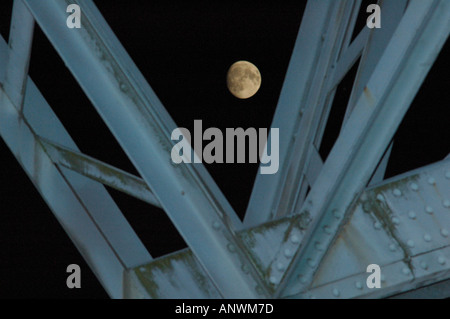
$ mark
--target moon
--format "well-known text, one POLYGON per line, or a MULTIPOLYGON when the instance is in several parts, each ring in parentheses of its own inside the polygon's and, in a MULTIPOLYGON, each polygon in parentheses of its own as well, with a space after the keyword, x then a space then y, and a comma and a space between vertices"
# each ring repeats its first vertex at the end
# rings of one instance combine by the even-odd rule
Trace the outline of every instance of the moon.
POLYGON ((261 75, 257 67, 253 64, 247 61, 236 61, 229 69, 227 75, 227 86, 230 92, 236 97, 240 99, 246 99, 251 97, 256 94, 259 89, 261 85, 261 75))

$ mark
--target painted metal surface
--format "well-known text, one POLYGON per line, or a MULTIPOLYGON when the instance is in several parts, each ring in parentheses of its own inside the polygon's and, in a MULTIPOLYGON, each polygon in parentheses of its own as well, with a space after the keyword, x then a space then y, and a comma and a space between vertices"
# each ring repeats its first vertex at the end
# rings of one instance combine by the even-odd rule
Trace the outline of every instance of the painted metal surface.
MULTIPOLYGON (((57 218, 110 296, 114 298, 123 298, 122 275, 125 269, 150 261, 151 257, 125 219, 103 186, 77 174, 70 176, 54 163, 47 154, 40 141, 39 136, 51 137, 59 143, 76 150, 76 146, 32 81, 28 79, 22 114, 11 101, 4 91, 0 90, 0 134, 57 218)), ((0 38, 0 61, 4 63, 8 48, 6 43, 0 38)), ((0 66, 0 74, 4 72, 5 68, 0 66)))
MULTIPOLYGON (((383 298, 433 284, 449 278, 450 272, 450 160, 445 160, 435 164, 398 176, 366 190, 352 207, 342 228, 337 236, 329 247, 319 241, 314 243, 314 248, 325 253, 324 259, 320 265, 308 260, 308 267, 316 270, 311 286, 305 291, 283 296, 285 298, 383 298), (366 270, 369 264, 378 264, 381 268, 381 289, 369 289, 366 284, 368 274, 366 270)), ((126 277, 127 285, 134 288, 129 289, 128 296, 135 298, 165 298, 170 296, 178 298, 215 298, 217 293, 212 286, 200 264, 196 261, 191 251, 187 249, 161 258, 150 263, 130 270, 126 277), (194 275, 201 280, 191 282, 194 275), (188 289, 190 285, 194 287, 192 291, 188 289)), ((292 258, 298 243, 303 240, 308 224, 308 216, 299 215, 283 218, 239 232, 246 250, 259 273, 269 284, 273 294, 292 258)), ((300 282, 304 279, 303 274, 299 274, 300 282)), ((440 294, 445 297, 450 295, 450 291, 446 294, 440 294)))
POLYGON ((159 203, 145 182, 140 178, 107 164, 79 152, 77 152, 51 142, 51 141, 41 138, 41 142, 45 150, 52 160, 55 163, 78 173, 91 179, 120 191, 157 207, 161 207, 159 203))
POLYGON ((248 226, 254 226, 260 223, 268 221, 276 217, 292 213, 302 201, 308 185, 305 180, 305 173, 312 164, 312 171, 316 170, 315 162, 311 162, 311 152, 318 151, 313 149, 313 142, 319 130, 321 120, 328 115, 331 98, 327 89, 332 79, 339 55, 349 40, 346 32, 354 20, 350 19, 359 8, 360 1, 308 1, 284 83, 272 124, 272 127, 280 128, 280 140, 279 151, 281 162, 279 172, 274 175, 257 175, 244 222, 248 226))
POLYGON ((5 90, 8 94, 14 105, 22 109, 24 96, 28 74, 29 63, 35 22, 33 17, 25 5, 22 0, 15 0, 13 3, 13 7, 10 30, 8 56, 6 66, 5 80, 3 81, 5 90))
POLYGON ((313 246, 316 241, 328 246, 337 234, 348 209, 365 187, 420 86, 440 51, 450 32, 450 3, 446 1, 411 1, 401 21, 349 119, 345 125, 306 200, 300 212, 307 212, 311 214, 312 222, 307 231, 305 245, 300 246, 293 263, 278 290, 281 295, 289 295, 296 291, 307 288, 313 278, 315 271, 309 264, 319 265, 324 255, 323 251, 318 250, 313 246))
POLYGON ((450 280, 450 163, 448 159, 380 183, 389 155, 383 157, 395 131, 450 32, 450 3, 446 0, 411 0, 404 14, 406 1, 383 1, 392 16, 383 32, 362 30, 351 44, 350 40, 361 0, 309 1, 295 47, 272 126, 280 128, 280 158, 285 160, 277 175, 258 175, 245 220, 245 229, 203 165, 173 165, 169 154, 173 145, 170 136, 175 124, 91 1, 57 1, 23 0, 14 3, 10 47, 0 38, 0 76, 3 86, 0 92, 0 134, 16 157, 111 297, 118 298, 359 298, 388 297, 450 280), (34 20, 35 18, 143 178, 134 176, 81 153, 27 74, 34 20), (153 260, 102 185, 108 185, 137 198, 164 209, 190 248, 153 260), (316 148, 320 143, 336 87, 362 53, 362 61, 342 132, 328 158, 323 162, 316 148), (64 28, 68 3, 79 3, 83 9, 82 29, 64 28), (382 267, 382 289, 369 289, 365 285, 367 265, 374 263, 382 267), (309 185, 311 190, 303 203, 309 185))
MULTIPOLYGON (((394 294, 435 283, 450 277, 450 160, 444 160, 432 165, 398 176, 366 190, 355 204, 346 222, 326 252, 326 256, 316 271, 313 282, 307 292, 294 296, 304 298, 314 297, 319 298, 387 297, 394 294), (369 264, 380 264, 382 277, 381 289, 369 289, 365 283, 369 273, 365 271, 369 264)), ((446 296, 450 296, 450 290, 446 296)))
POLYGON ((265 284, 256 274, 246 255, 242 253, 241 244, 235 234, 235 230, 241 228, 241 222, 207 172, 202 165, 174 164, 171 159, 170 152, 174 144, 170 137, 175 124, 103 18, 92 1, 69 1, 83 6, 82 28, 78 29, 60 28, 65 24, 67 1, 45 1, 27 0, 26 3, 44 32, 116 138, 175 226, 221 292, 224 297, 245 298, 265 297, 265 284), (248 268, 248 273, 241 270, 244 265, 248 268), (256 290, 257 286, 262 290, 262 294, 256 290))

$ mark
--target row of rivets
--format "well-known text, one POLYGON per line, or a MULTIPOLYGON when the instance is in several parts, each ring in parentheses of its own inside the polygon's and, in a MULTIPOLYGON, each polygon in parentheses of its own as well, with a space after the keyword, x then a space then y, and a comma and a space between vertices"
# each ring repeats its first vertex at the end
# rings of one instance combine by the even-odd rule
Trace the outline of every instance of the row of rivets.
MULTIPOLYGON (((405 276, 409 276, 411 274, 411 270, 407 267, 403 267, 401 271, 405 276)), ((355 284, 355 288, 361 291, 364 287, 361 281, 356 281, 355 284)), ((341 293, 340 293, 339 289, 335 287, 335 288, 332 289, 332 293, 336 298, 340 296, 341 293)), ((438 263, 442 265, 446 264, 446 258, 443 256, 439 256, 438 259, 438 263)), ((425 260, 420 262, 420 267, 425 270, 429 268, 428 264, 425 260)), ((381 280, 381 282, 386 282, 385 276, 383 274, 381 280)))

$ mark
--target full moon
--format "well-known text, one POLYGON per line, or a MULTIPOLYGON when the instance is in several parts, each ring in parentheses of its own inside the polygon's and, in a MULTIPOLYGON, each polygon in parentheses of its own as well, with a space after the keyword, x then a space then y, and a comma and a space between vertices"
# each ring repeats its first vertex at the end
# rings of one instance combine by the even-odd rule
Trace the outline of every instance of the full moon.
POLYGON ((253 64, 247 61, 238 61, 233 64, 228 71, 227 76, 227 85, 230 92, 236 97, 240 99, 246 99, 251 97, 256 94, 260 87, 261 83, 261 75, 257 67, 253 64))

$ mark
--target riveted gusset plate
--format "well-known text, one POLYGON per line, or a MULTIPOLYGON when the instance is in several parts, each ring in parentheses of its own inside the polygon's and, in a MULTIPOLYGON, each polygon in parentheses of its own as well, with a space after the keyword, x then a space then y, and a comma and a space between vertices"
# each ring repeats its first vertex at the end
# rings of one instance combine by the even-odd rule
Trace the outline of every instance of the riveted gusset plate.
MULTIPOLYGON (((221 295, 189 248, 181 251, 162 257, 142 266, 131 269, 125 275, 125 298, 217 298, 221 295)), ((294 249, 288 245, 295 246, 303 237, 305 221, 309 217, 304 215, 298 215, 291 217, 287 217, 258 226, 238 233, 238 237, 258 273, 265 281, 272 291, 275 285, 279 281, 288 262, 294 254, 294 249), (290 238, 284 238, 289 234, 290 238)), ((248 269, 243 265, 243 272, 248 273, 248 269)), ((259 287, 255 287, 256 291, 263 292, 259 287)))
POLYGON ((366 190, 354 206, 348 220, 343 226, 334 240, 316 273, 310 290, 295 297, 342 298, 365 297, 384 297, 447 279, 450 275, 450 162, 448 159, 391 179, 366 190), (366 284, 367 277, 372 273, 365 272, 369 264, 378 264, 381 268, 381 289, 369 289, 366 284))
POLYGON ((222 297, 200 264, 190 250, 186 249, 179 252, 159 258, 148 264, 127 271, 124 275, 124 297, 133 299, 144 298, 152 298, 156 299, 165 298, 199 299, 206 298, 222 298, 222 297))

